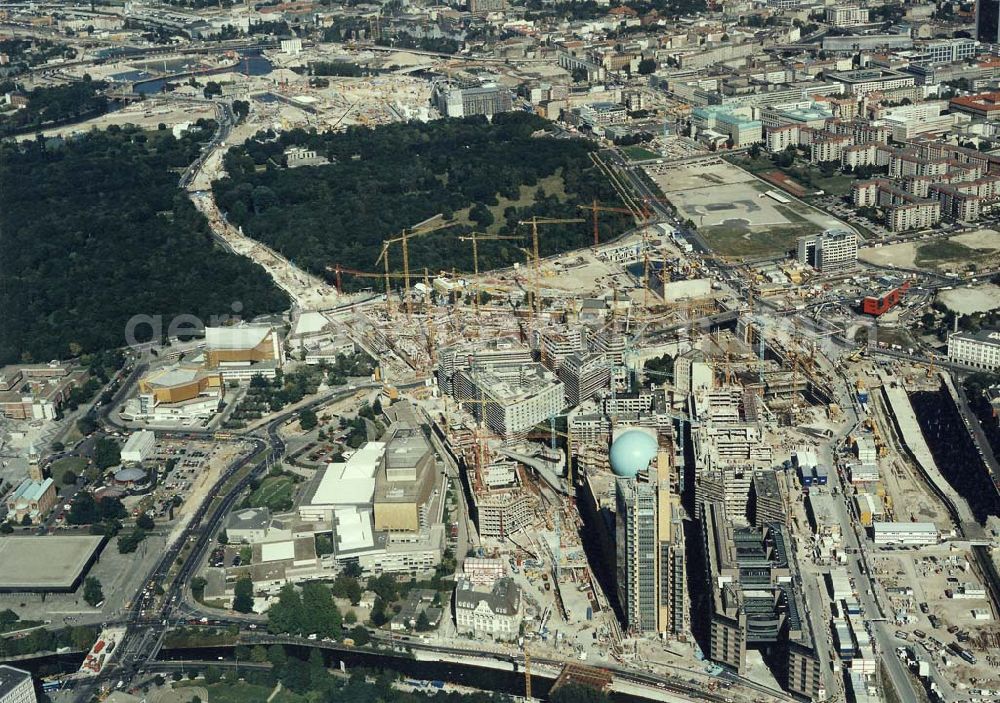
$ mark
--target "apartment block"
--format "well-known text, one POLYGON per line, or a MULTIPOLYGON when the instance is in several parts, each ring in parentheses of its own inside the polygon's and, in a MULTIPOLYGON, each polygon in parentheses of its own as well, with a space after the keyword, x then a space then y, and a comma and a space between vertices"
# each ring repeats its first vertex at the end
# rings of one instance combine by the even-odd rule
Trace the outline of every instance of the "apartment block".
POLYGON ((877 205, 878 201, 878 181, 874 180, 855 182, 852 186, 852 201, 855 207, 873 207, 877 205))
POLYGON ((540 352, 541 363, 554 372, 558 372, 563 359, 571 355, 584 351, 584 344, 581 336, 581 332, 579 328, 565 330, 548 328, 541 330, 537 336, 537 346, 540 352))
POLYGON ((609 388, 611 380, 611 367, 608 361, 600 354, 572 354, 565 358, 559 369, 558 376, 564 385, 566 403, 570 406, 576 406, 600 392, 609 388))
POLYGON ((849 230, 828 230, 819 234, 800 237, 797 244, 798 260, 802 263, 812 267, 824 274, 838 273, 855 267, 857 263, 858 249, 858 238, 856 232, 849 230))
POLYGON ((7 665, 0 665, 0 703, 36 703, 37 699, 31 674, 26 671, 7 665))
POLYGON ((751 516, 751 523, 760 530, 770 523, 788 524, 788 509, 785 503, 785 496, 783 487, 777 472, 771 469, 753 471, 749 505, 751 516))
POLYGON ((854 6, 838 6, 825 8, 825 19, 827 24, 836 27, 851 27, 868 24, 870 20, 870 10, 866 8, 862 8, 854 6))
POLYGON ((885 211, 885 222, 891 231, 902 231, 931 227, 941 220, 941 201, 922 198, 896 186, 892 181, 880 179, 857 183, 852 187, 853 201, 856 207, 882 207, 885 211))
POLYGON ((915 229, 923 229, 931 227, 941 220, 941 207, 939 202, 915 202, 892 206, 887 210, 886 223, 892 231, 897 232, 915 229))
POLYGON ((843 148, 841 152, 841 163, 842 167, 856 168, 870 166, 884 166, 888 164, 889 158, 889 152, 881 144, 874 142, 869 142, 843 148))
POLYGON ((526 364, 496 364, 457 371, 454 376, 454 396, 479 420, 483 420, 492 431, 506 439, 522 436, 534 426, 560 413, 564 406, 564 385, 553 373, 540 364, 534 362, 526 364))
POLYGON ((837 162, 841 161, 842 152, 846 148, 852 145, 853 141, 852 137, 845 135, 833 135, 814 141, 811 146, 810 155, 810 162, 817 163, 836 161, 837 162))
POLYGON ((726 519, 735 524, 743 525, 748 524, 749 506, 754 470, 746 466, 728 466, 722 468, 697 471, 695 479, 695 513, 698 518, 703 516, 704 506, 710 503, 716 503, 724 508, 726 519))
POLYGON ((788 124, 774 127, 766 130, 765 144, 768 150, 772 152, 778 152, 783 151, 790 146, 798 146, 801 138, 800 125, 794 124, 788 124))
POLYGON ((474 495, 475 507, 478 514, 477 529, 481 537, 504 540, 530 526, 534 522, 537 501, 519 487, 507 489, 491 490, 474 495))
POLYGON ((948 341, 948 357, 950 361, 985 370, 994 371, 1000 368, 1000 330, 983 329, 976 332, 960 332, 950 335, 948 341))

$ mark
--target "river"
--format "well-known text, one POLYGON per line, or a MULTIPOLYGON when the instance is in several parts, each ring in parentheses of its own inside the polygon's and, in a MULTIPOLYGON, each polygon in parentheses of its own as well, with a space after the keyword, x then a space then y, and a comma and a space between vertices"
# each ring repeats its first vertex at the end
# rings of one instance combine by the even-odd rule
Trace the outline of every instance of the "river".
MULTIPOLYGON (((214 75, 231 72, 235 72, 250 76, 260 76, 269 74, 273 69, 272 63, 258 49, 238 51, 241 57, 239 64, 233 67, 225 67, 209 71, 197 73, 199 77, 214 75)), ((134 92, 143 95, 152 95, 162 93, 168 81, 165 77, 136 83, 133 88, 134 92)), ((189 73, 183 73, 171 77, 171 82, 177 82, 193 74, 189 73)))
MULTIPOLYGON (((342 661, 348 672, 355 668, 390 670, 406 677, 424 680, 439 680, 487 691, 501 692, 520 696, 524 695, 524 673, 454 663, 420 661, 404 656, 359 649, 349 651, 321 649, 328 668, 339 668, 342 661)), ((11 663, 16 667, 27 670, 38 677, 60 673, 70 673, 77 670, 83 658, 82 653, 50 656, 11 663)), ((234 661, 233 647, 161 649, 158 661, 199 661, 206 667, 220 660, 234 661)), ((535 675, 531 678, 533 697, 546 698, 555 680, 535 675)), ((308 659, 311 647, 286 644, 285 649, 288 654, 304 660, 308 659)), ((645 703, 650 699, 612 692, 610 698, 617 703, 645 703)))

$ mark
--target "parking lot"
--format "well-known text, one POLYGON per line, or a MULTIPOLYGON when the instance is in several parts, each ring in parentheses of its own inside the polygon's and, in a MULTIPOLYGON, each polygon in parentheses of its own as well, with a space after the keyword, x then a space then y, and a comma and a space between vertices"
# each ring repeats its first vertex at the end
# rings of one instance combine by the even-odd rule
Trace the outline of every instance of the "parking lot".
POLYGON ((144 468, 157 474, 156 485, 150 491, 124 497, 123 502, 133 515, 145 511, 157 520, 168 521, 187 511, 188 504, 193 493, 239 453, 236 445, 219 443, 209 440, 182 440, 167 439, 157 441, 155 451, 144 463, 144 468))
POLYGON ((892 232, 881 223, 873 221, 860 215, 854 207, 839 196, 823 196, 810 200, 813 204, 825 210, 850 223, 863 228, 882 238, 894 236, 892 232))

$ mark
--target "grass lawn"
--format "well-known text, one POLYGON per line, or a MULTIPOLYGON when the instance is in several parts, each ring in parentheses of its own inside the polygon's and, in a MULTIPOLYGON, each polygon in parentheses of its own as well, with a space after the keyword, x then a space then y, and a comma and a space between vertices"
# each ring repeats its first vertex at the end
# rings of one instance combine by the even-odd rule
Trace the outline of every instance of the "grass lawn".
POLYGON ((747 155, 730 158, 732 163, 752 173, 757 174, 768 171, 778 170, 802 185, 807 191, 822 190, 827 194, 841 196, 850 193, 852 184, 856 180, 854 176, 840 173, 836 173, 831 176, 824 176, 819 168, 807 162, 800 159, 790 168, 778 168, 768 156, 762 154, 754 160, 747 155))
POLYGON ((994 249, 975 249, 954 241, 944 239, 923 244, 918 247, 915 262, 918 266, 926 266, 943 263, 961 261, 972 262, 986 255, 993 253, 994 249))
POLYGON ((225 630, 214 628, 203 628, 195 626, 188 628, 184 627, 169 631, 164 641, 164 647, 169 648, 225 646, 235 644, 237 640, 237 635, 225 630))
POLYGON ((285 476, 269 476, 263 480, 259 488, 250 495, 249 502, 252 507, 267 507, 273 511, 277 511, 290 509, 295 489, 295 484, 292 478, 285 476))
POLYGON ((850 193, 852 184, 856 179, 853 175, 836 172, 828 176, 818 167, 810 163, 797 161, 795 165, 789 168, 779 169, 788 176, 798 182, 809 192, 822 189, 828 195, 842 196, 850 193))
POLYGON ((637 145, 623 147, 622 150, 631 161, 640 161, 661 158, 661 155, 648 149, 637 145))
MULTIPOLYGON (((793 225, 807 225, 811 222, 807 218, 799 213, 791 206, 782 204, 778 204, 774 206, 777 211, 789 221, 793 225)), ((778 225, 777 228, 787 227, 782 225, 778 225)))
POLYGON ((728 222, 720 225, 699 228, 699 232, 715 252, 724 256, 760 256, 782 254, 794 248, 797 238, 816 230, 816 226, 805 224, 761 228, 755 232, 737 222, 728 222))
POLYGON ((818 188, 824 190, 826 194, 840 196, 846 195, 851 192, 852 184, 856 180, 853 176, 841 174, 837 174, 829 177, 824 177, 817 172, 812 179, 812 183, 818 188))
POLYGON ((12 623, 0 623, 0 633, 12 632, 37 627, 45 624, 44 621, 36 620, 19 620, 12 623))
MULTIPOLYGON (((496 234, 504 223, 504 212, 506 208, 511 206, 518 208, 530 206, 535 202, 535 194, 538 188, 542 189, 546 196, 555 196, 561 203, 566 200, 565 184, 561 171, 541 179, 533 186, 521 185, 518 200, 513 200, 497 195, 498 205, 487 206, 494 218, 494 223, 484 230, 489 234, 496 234)), ((457 224, 471 226, 480 229, 469 217, 470 207, 454 212, 454 220, 457 224)), ((517 242, 511 240, 510 245, 516 246, 517 242)))
POLYGON ((727 157, 726 160, 752 173, 756 173, 773 170, 777 168, 772 160, 767 156, 762 153, 755 159, 751 158, 748 154, 737 156, 727 157))
POLYGON ((63 475, 68 471, 72 471, 78 476, 82 476, 89 463, 86 459, 79 457, 65 457, 53 462, 50 466, 50 474, 57 488, 63 487, 63 475))
MULTIPOLYGON (((198 687, 205 688, 208 693, 208 700, 204 703, 265 703, 274 690, 268 687, 250 684, 242 681, 231 683, 224 681, 208 685, 202 680, 185 680, 178 682, 174 682, 173 687, 177 688, 198 687)), ((283 688, 272 700, 272 703, 304 703, 305 698, 283 688)))
POLYGON ((272 699, 271 703, 304 703, 308 700, 300 695, 292 692, 284 688, 272 699))
POLYGON ((905 349, 909 347, 916 346, 914 340, 910 335, 909 331, 903 328, 897 328, 879 327, 876 332, 876 341, 891 345, 895 344, 905 349))
POLYGON ((77 427, 75 421, 68 429, 62 440, 65 446, 72 446, 84 437, 77 427))

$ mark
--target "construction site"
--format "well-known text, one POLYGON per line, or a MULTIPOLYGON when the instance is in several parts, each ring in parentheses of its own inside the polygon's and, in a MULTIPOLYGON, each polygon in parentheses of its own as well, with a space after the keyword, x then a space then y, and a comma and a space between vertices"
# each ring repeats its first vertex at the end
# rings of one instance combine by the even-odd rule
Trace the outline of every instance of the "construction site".
MULTIPOLYGON (((205 189, 222 171, 217 151, 193 180, 194 199, 226 244, 264 266, 297 303, 298 314, 322 314, 337 337, 348 338, 379 362, 374 376, 386 402, 406 397, 429 419, 439 452, 452 458, 463 504, 449 530, 459 548, 484 561, 504 585, 493 598, 517 597, 523 620, 514 637, 470 630, 463 624, 443 635, 451 646, 484 647, 522 658, 530 680, 531 658, 628 666, 686 678, 707 690, 718 687, 723 666, 745 700, 758 695, 837 699, 874 685, 876 654, 885 655, 889 634, 874 626, 847 651, 836 628, 842 607, 876 618, 894 600, 899 576, 918 564, 878 562, 880 573, 866 574, 876 556, 857 561, 879 526, 911 521, 932 523, 940 536, 950 532, 940 500, 911 465, 884 406, 891 403, 883 387, 936 387, 937 369, 917 366, 889 379, 872 361, 877 342, 858 346, 847 334, 866 322, 842 300, 869 285, 863 274, 832 287, 799 286, 816 275, 800 264, 745 263, 739 253, 694 252, 693 237, 665 202, 639 196, 618 170, 593 157, 618 192, 620 202, 583 204, 578 217, 525 219, 513 232, 466 232, 448 241, 472 253, 472 270, 459 273, 411 267, 411 242, 432 232, 444 237, 455 223, 439 214, 387 238, 367 271, 333 264, 320 279, 228 224, 205 189), (758 591, 719 590, 719 576, 740 560, 704 555, 704 544, 715 544, 719 554, 744 542, 771 550, 766 600, 758 591), (547 229, 572 224, 593 232, 593 245, 560 255, 542 256, 547 229), (826 585, 837 568, 852 568, 855 582, 870 578, 880 590, 839 592, 833 612, 826 585), (502 270, 480 266, 481 247, 499 244, 523 250, 525 260, 502 270), (732 604, 745 602, 783 625, 763 634, 732 618, 732 604), (611 240, 598 237, 603 217, 626 215, 630 226, 611 240), (837 295, 838 324, 827 324, 807 307, 837 295), (654 543, 652 562, 637 560, 629 544, 654 543), (735 632, 747 636, 741 649, 725 650, 735 632), (766 652, 781 651, 782 663, 775 667, 766 652)), ((944 587, 928 606, 970 624, 982 607, 954 606, 944 587)), ((234 141, 248 136, 259 123, 238 126, 234 141)), ((301 93, 323 100, 310 86, 301 93)), ((273 109, 293 109, 282 99, 273 109)))

